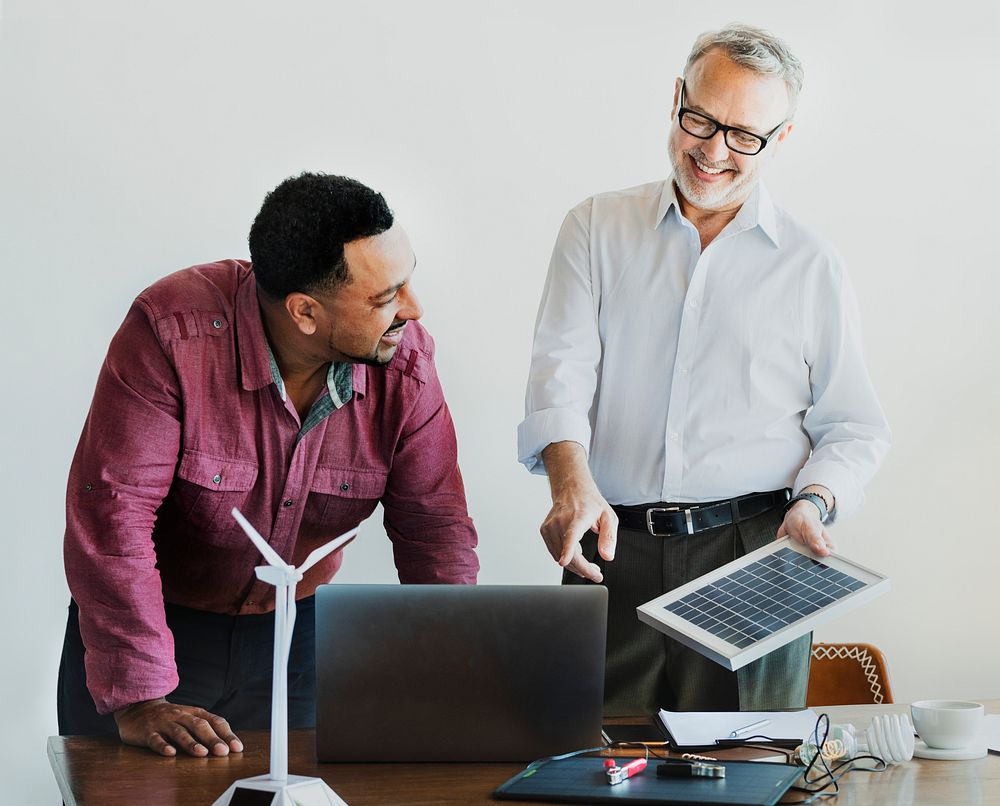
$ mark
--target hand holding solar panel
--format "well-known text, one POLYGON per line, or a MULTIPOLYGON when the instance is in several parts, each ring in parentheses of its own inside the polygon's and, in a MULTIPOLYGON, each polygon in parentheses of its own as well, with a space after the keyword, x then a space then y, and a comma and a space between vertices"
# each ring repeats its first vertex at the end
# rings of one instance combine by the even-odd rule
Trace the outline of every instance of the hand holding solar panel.
POLYGON ((777 532, 777 538, 791 537, 804 546, 811 549, 819 556, 826 556, 832 551, 833 545, 828 533, 820 519, 819 510, 810 502, 801 500, 794 503, 788 510, 777 532))

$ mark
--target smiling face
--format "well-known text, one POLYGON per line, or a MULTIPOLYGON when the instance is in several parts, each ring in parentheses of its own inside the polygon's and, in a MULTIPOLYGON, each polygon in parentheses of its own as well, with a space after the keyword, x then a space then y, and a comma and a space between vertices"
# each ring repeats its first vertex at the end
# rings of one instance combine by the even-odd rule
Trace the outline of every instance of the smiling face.
POLYGON ((391 359, 402 338, 406 322, 420 318, 424 312, 410 284, 416 260, 405 231, 396 223, 391 228, 378 235, 349 242, 344 246, 344 258, 348 268, 349 279, 332 290, 311 295, 320 303, 316 316, 316 333, 325 343, 326 360, 383 365, 391 359))
POLYGON ((787 122, 769 137, 765 149, 756 155, 741 154, 728 149, 721 129, 708 140, 699 139, 681 129, 677 120, 682 82, 684 89, 684 106, 726 125, 765 135, 787 118, 789 105, 787 88, 782 78, 759 74, 737 64, 717 49, 707 53, 692 66, 684 80, 677 79, 668 148, 676 186, 686 202, 704 211, 725 211, 738 209, 750 194, 764 166, 774 155, 791 130, 792 124, 787 122))

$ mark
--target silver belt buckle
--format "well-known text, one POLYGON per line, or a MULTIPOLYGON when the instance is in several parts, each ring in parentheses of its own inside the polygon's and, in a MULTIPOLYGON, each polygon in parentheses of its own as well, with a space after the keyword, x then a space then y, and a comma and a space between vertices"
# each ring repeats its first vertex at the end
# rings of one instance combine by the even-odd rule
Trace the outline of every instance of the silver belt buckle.
MULTIPOLYGON (((681 511, 681 507, 651 507, 646 510, 646 518, 647 530, 651 535, 660 537, 669 536, 667 533, 657 533, 654 529, 652 521, 653 513, 657 513, 676 512, 681 511)), ((689 508, 683 510, 688 534, 690 535, 694 534, 692 515, 692 510, 689 508)))

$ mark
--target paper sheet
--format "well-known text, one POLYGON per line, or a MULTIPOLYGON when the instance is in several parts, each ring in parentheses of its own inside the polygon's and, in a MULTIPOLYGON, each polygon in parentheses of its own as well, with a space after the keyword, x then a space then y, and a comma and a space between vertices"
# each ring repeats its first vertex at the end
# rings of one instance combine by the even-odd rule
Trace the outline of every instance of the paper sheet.
POLYGON ((661 709, 659 717, 679 747, 714 745, 718 739, 730 739, 730 734, 755 723, 767 720, 768 724, 741 733, 735 738, 745 738, 765 736, 775 739, 788 739, 803 740, 812 732, 819 715, 811 709, 792 712, 672 712, 661 709))

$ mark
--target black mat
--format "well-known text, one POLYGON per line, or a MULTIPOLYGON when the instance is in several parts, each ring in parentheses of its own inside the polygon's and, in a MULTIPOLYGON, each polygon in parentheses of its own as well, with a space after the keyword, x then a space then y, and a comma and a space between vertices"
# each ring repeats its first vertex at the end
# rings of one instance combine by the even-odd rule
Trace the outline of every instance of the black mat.
POLYGON ((497 799, 583 803, 700 804, 727 804, 731 806, 774 806, 802 773, 802 768, 779 763, 740 761, 711 762, 726 766, 726 777, 722 779, 688 778, 657 778, 656 771, 657 760, 651 758, 645 771, 617 785, 608 785, 603 758, 581 757, 546 763, 534 770, 526 770, 500 786, 492 795, 497 799))

